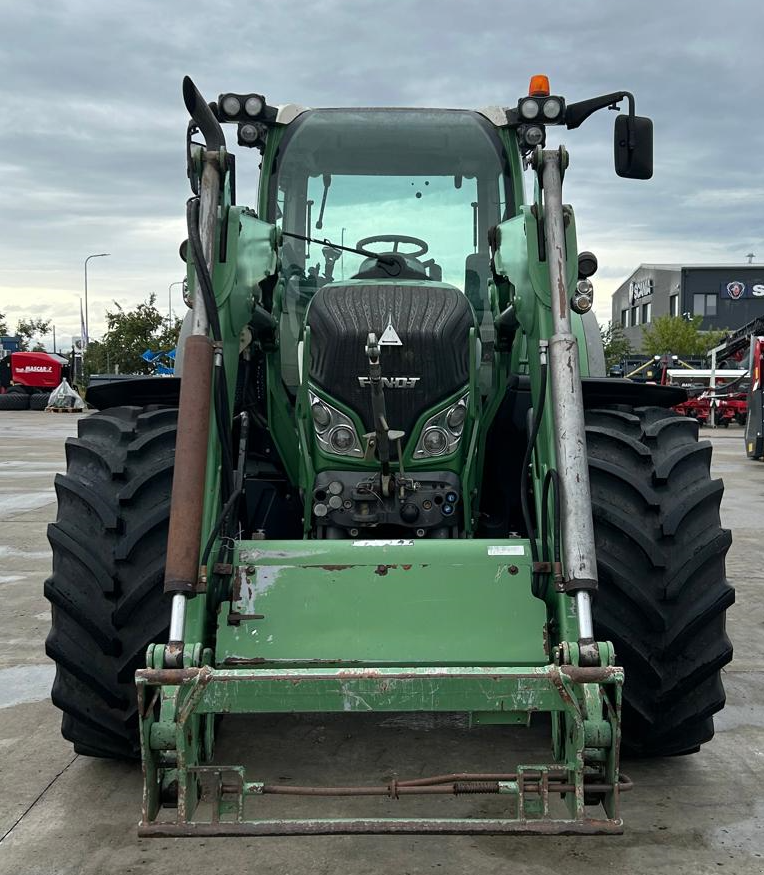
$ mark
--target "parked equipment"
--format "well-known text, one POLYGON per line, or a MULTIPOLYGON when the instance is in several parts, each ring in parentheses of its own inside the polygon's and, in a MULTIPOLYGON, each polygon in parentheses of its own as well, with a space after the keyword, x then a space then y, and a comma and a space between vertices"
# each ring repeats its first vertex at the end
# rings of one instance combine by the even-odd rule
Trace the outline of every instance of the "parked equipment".
POLYGON ((0 359, 0 390, 7 392, 12 386, 22 387, 29 394, 38 391, 50 392, 54 388, 59 385, 61 381, 69 376, 69 366, 68 359, 55 353, 39 352, 14 352, 0 359))
POLYGON ((574 213, 561 199, 568 152, 543 148, 549 124, 577 128, 593 112, 629 101, 614 125, 617 174, 638 179, 652 175, 652 124, 636 114, 628 91, 568 104, 534 76, 529 95, 507 110, 314 109, 269 105, 259 93, 225 94, 209 105, 188 78, 182 88, 189 115, 188 284, 193 306, 179 343, 178 380, 155 380, 162 392, 180 382, 178 409, 150 403, 151 383, 141 387, 146 406, 108 407, 108 387, 99 387, 101 412, 83 419, 67 448, 68 472, 57 479, 59 518, 50 528, 54 570, 45 588, 54 610, 47 650, 58 666, 52 698, 63 711, 63 733, 83 755, 143 758, 142 836, 356 833, 621 833, 619 798, 630 782, 619 770, 620 744, 641 755, 689 754, 713 736, 713 714, 725 702, 719 670, 732 657, 723 614, 734 598, 723 567, 731 535, 719 525, 722 482, 709 478, 710 444, 697 441, 698 425, 667 409, 687 396, 680 390, 605 378, 601 342, 591 311, 596 258, 577 249, 574 213), (466 711, 473 725, 527 723, 536 711, 550 714, 551 761, 510 765, 508 753, 477 775, 451 761, 437 777, 371 781, 363 786, 315 787, 279 783, 262 760, 255 776, 214 758, 216 715, 227 713, 466 711), (506 803, 498 816, 253 818, 267 795, 383 795, 395 800, 413 794, 493 794, 506 803), (235 205, 234 163, 220 123, 236 124, 238 143, 262 158, 257 210, 235 205), (523 164, 534 170, 535 199, 523 201, 523 164))
POLYGON ((745 442, 747 457, 758 460, 764 458, 764 412, 762 374, 762 367, 764 363, 764 317, 757 318, 729 334, 723 342, 707 353, 711 359, 711 368, 715 376, 726 373, 724 369, 736 364, 743 369, 743 375, 737 383, 730 383, 723 392, 730 399, 738 400, 741 393, 746 394, 745 419, 742 419, 742 411, 738 408, 738 421, 745 425, 745 442))

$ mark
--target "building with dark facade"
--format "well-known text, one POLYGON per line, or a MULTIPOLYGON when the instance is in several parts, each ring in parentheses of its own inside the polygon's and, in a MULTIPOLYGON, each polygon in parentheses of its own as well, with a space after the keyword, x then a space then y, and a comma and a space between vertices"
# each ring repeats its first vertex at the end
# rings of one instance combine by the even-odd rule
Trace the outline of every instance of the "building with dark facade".
POLYGON ((764 265, 751 264, 739 265, 719 265, 641 264, 612 295, 612 322, 622 326, 635 351, 641 351, 642 325, 648 325, 658 316, 702 316, 701 329, 735 329, 764 314, 764 265))

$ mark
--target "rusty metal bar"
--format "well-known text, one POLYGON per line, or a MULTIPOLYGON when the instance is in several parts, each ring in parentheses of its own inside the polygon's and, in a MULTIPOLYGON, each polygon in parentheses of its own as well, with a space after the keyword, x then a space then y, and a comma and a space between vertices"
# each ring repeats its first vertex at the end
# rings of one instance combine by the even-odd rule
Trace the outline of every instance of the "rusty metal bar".
MULTIPOLYGON (((213 347, 207 335, 192 335, 186 339, 183 375, 181 385, 170 518, 165 576, 165 592, 190 594, 195 591, 197 582, 210 416, 213 347)), ((182 636, 170 640, 182 641, 182 636)))
MULTIPOLYGON (((361 678, 387 680, 398 680, 432 678, 474 678, 474 673, 465 672, 462 676, 458 671, 446 671, 435 667, 429 672, 412 672, 404 670, 394 672, 385 672, 372 668, 357 668, 325 673, 318 669, 300 671, 290 670, 288 675, 277 670, 255 669, 251 672, 240 670, 216 670, 205 666, 201 668, 175 669, 140 669, 136 671, 136 680, 143 681, 151 686, 178 685, 197 679, 202 674, 201 683, 256 682, 260 681, 269 682, 281 680, 292 684, 301 680, 331 680, 337 678, 344 680, 361 678)), ((549 666, 549 678, 553 679, 558 672, 574 683, 606 683, 621 673, 622 669, 616 666, 582 667, 567 666, 549 666)), ((486 678, 503 674, 508 670, 503 667, 483 667, 482 672, 486 678)), ((537 673, 512 672, 514 677, 538 680, 541 676, 537 673)))
MULTIPOLYGON (((394 800, 403 795, 438 795, 497 794, 501 792, 500 782, 517 781, 518 773, 510 773, 498 775, 475 773, 457 773, 453 775, 445 775, 407 781, 392 781, 385 785, 367 786, 336 786, 258 785, 257 795, 326 796, 386 796, 394 800)), ((575 793, 575 785, 565 780, 566 773, 563 769, 557 777, 552 777, 548 782, 548 793, 575 793)), ((537 777, 525 773, 525 792, 535 793, 544 792, 541 774, 537 777)), ((585 780, 584 789, 589 792, 612 792, 615 788, 613 784, 585 780)), ((622 793, 633 789, 633 781, 623 774, 619 781, 618 788, 622 793)), ((220 789, 223 794, 237 794, 242 792, 241 786, 234 784, 222 784, 220 789)))
POLYGON ((403 819, 383 818, 360 819, 316 819, 205 823, 165 823, 139 824, 138 837, 172 838, 177 837, 236 837, 259 836, 410 834, 426 835, 502 835, 507 834, 530 835, 619 835, 623 833, 622 820, 585 819, 579 820, 520 820, 476 818, 403 819))

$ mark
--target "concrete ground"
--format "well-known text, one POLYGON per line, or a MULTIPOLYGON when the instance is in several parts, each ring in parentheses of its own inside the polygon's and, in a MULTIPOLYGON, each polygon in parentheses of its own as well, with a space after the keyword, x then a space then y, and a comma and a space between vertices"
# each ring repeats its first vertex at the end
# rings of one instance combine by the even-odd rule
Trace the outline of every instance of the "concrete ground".
MULTIPOLYGON (((63 438, 76 432, 77 416, 2 411, 0 419, 0 825, 0 874, 14 875, 69 875, 113 873, 280 873, 494 873, 606 872, 641 873, 763 873, 764 869, 764 546, 761 527, 764 508, 764 465, 745 459, 740 429, 702 433, 714 442, 714 472, 727 481, 722 520, 735 534, 727 569, 738 596, 728 624, 737 655, 724 674, 729 703, 717 720, 717 736, 695 756, 671 760, 624 762, 623 769, 635 780, 635 790, 624 797, 625 836, 612 838, 444 837, 328 837, 287 839, 137 840, 141 780, 139 767, 77 757, 59 735, 60 715, 47 698, 54 671, 43 650, 50 615, 41 587, 51 562, 44 528, 55 516, 53 476, 64 468, 63 438)), ((220 761, 265 763, 266 778, 292 777, 317 782, 383 780, 395 770, 402 776, 465 768, 488 769, 496 764, 497 752, 512 745, 531 755, 545 756, 545 731, 484 727, 471 735, 457 722, 342 715, 327 721, 282 718, 255 722, 240 718, 223 721, 219 741, 220 761)), ((492 813, 495 801, 481 796, 442 801, 328 800, 319 803, 319 815, 377 813, 492 813)), ((316 803, 279 801, 278 814, 304 815, 316 803)))

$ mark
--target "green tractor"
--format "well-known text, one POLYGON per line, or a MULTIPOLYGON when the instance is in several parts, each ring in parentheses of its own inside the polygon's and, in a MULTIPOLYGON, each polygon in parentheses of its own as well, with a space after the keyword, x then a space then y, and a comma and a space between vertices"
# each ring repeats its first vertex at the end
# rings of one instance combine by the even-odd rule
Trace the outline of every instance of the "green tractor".
POLYGON ((619 770, 619 751, 650 756, 692 753, 713 736, 713 715, 725 702, 719 671, 732 657, 723 614, 734 598, 724 572, 731 534, 720 526, 721 481, 710 479, 710 443, 698 441, 698 424, 668 409, 685 397, 682 390, 605 378, 601 338, 591 309, 596 258, 578 250, 573 211, 561 201, 567 151, 544 148, 548 126, 576 128, 595 111, 629 103, 614 123, 617 174, 641 180, 652 175, 652 121, 635 115, 633 95, 622 91, 571 104, 550 93, 545 77, 533 77, 529 94, 509 109, 310 109, 294 105, 271 106, 262 95, 226 93, 208 104, 187 77, 188 240, 182 245, 190 306, 179 343, 178 378, 123 381, 91 393, 99 412, 79 421, 79 436, 66 442, 68 473, 57 478, 59 517, 49 530, 54 568, 45 588, 54 614, 46 651, 58 665, 52 699, 63 712, 62 732, 82 755, 142 759, 145 783, 140 834, 147 836, 413 832, 430 833, 619 833, 619 796, 631 783, 619 770), (466 713, 473 726, 527 724, 535 711, 549 714, 551 752, 547 762, 514 762, 499 750, 490 772, 455 771, 357 786, 293 786, 215 759, 217 714, 420 712, 466 713), (307 818, 251 818, 267 795, 498 794, 498 816, 307 818), (237 206, 234 155, 227 150, 223 123, 236 125, 238 145, 261 158, 257 208, 237 206), (527 204, 522 179, 527 168, 535 175, 535 197, 527 204))

